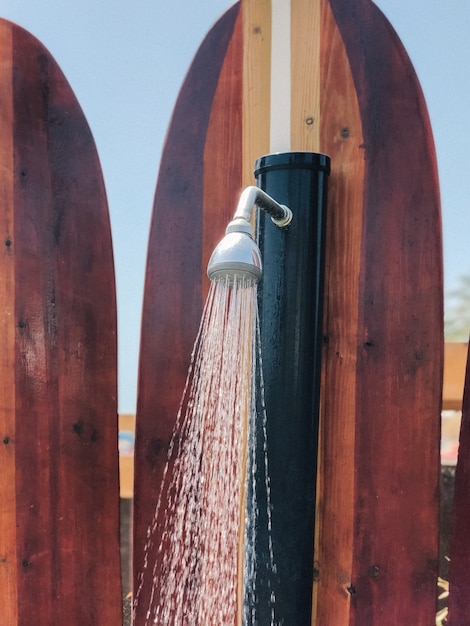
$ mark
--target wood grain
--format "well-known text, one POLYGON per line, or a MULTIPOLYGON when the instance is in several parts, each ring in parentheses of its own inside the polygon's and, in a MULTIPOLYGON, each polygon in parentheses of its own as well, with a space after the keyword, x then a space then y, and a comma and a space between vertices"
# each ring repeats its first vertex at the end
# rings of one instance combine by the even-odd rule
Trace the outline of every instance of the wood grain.
POLYGON ((354 482, 355 470, 354 448, 355 442, 358 312, 363 218, 364 184, 365 170, 362 125, 356 91, 344 45, 329 5, 325 0, 321 8, 321 87, 319 109, 321 123, 319 137, 321 147, 331 157, 332 165, 329 183, 324 321, 325 343, 323 361, 323 373, 317 527, 316 560, 317 582, 314 588, 314 604, 317 624, 337 626, 349 623, 350 594, 347 590, 351 583, 353 552, 353 522, 355 490, 354 482))
POLYGON ((320 107, 321 82, 320 77, 321 0, 293 0, 291 7, 291 142, 291 150, 296 151, 325 152, 326 148, 321 144, 320 137, 321 128, 320 107))
MULTIPOLYGON (((241 12, 239 12, 234 27, 232 36, 226 52, 215 92, 207 130, 204 152, 203 228, 202 267, 203 272, 216 245, 223 236, 228 222, 232 219, 242 189, 243 111, 243 90, 242 86, 243 76, 243 29, 241 12)), ((205 302, 210 280, 204 274, 201 306, 205 302)))
POLYGON ((431 130, 424 100, 412 66, 396 35, 381 13, 371 3, 360 0, 353 5, 340 0, 331 0, 330 4, 344 43, 354 79, 361 114, 365 151, 365 178, 360 278, 356 400, 354 549, 351 591, 351 624, 431 624, 434 619, 438 554, 439 464, 440 416, 443 358, 443 342, 441 230, 437 171, 431 130))
POLYGON ((0 416, 3 437, 1 491, 15 489, 8 517, 2 524, 13 525, 1 538, 1 553, 8 554, 5 569, 9 569, 8 592, 0 599, 1 615, 9 615, 10 624, 118 624, 122 621, 119 540, 119 493, 117 439, 116 310, 111 239, 106 200, 99 162, 91 133, 75 97, 58 66, 44 47, 23 29, 1 21, 2 79, 2 109, 12 106, 2 123, 2 150, 9 149, 2 157, 0 189, 9 190, 1 209, 2 244, 8 249, 2 283, 9 320, 2 324, 3 344, 9 346, 5 364, 11 372, 2 378, 6 401, 0 416))
POLYGON ((242 179, 243 188, 254 184, 254 176, 253 172, 255 160, 260 156, 269 152, 270 146, 270 107, 271 43, 271 0, 244 0, 241 4, 243 20, 243 106, 242 129, 243 136, 242 179))
MULTIPOLYGON (((434 620, 437 565, 439 434, 443 352, 441 228, 436 164, 431 131, 423 96, 409 59, 390 25, 369 0, 317 0, 291 2, 291 148, 320 151, 332 156, 328 226, 324 361, 316 559, 318 574, 315 590, 316 624, 335 626, 394 625, 399 623, 428 624, 434 620)), ((155 489, 161 475, 206 288, 205 263, 233 210, 238 188, 253 183, 253 160, 270 150, 271 4, 268 0, 244 0, 232 8, 208 35, 191 68, 176 106, 160 168, 148 260, 142 336, 136 452, 136 581, 146 531, 155 507, 155 489), (225 159, 225 171, 217 166, 225 159)))
POLYGON ((16 436, 15 417, 16 413, 15 400, 15 322, 14 299, 15 288, 13 239, 14 225, 13 197, 14 193, 13 185, 14 177, 12 65, 12 29, 8 23, 0 21, 0 112, 0 134, 2 145, 0 152, 0 201, 2 261, 0 265, 0 300, 2 304, 0 323, 0 330, 3 346, 0 363, 0 444, 3 449, 0 454, 0 476, 5 477, 0 482, 0 551, 1 555, 0 584, 4 600, 1 604, 2 614, 6 624, 17 624, 17 569, 18 563, 16 533, 16 465, 15 442, 16 436))

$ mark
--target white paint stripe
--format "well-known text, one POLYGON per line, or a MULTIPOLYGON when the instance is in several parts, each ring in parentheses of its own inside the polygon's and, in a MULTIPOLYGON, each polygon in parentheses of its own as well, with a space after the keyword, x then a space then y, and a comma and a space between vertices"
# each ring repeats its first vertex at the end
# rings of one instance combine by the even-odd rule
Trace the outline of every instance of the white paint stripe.
POLYGON ((270 115, 270 152, 276 152, 290 151, 291 146, 291 0, 271 0, 272 18, 271 53, 271 92, 270 115))

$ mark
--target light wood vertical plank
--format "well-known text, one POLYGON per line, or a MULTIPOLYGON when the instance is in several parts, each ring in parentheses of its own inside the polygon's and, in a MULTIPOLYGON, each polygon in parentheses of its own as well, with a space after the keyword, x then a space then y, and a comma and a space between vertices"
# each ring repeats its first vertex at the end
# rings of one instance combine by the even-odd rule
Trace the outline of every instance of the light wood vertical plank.
POLYGON ((320 143, 320 10, 321 0, 293 0, 291 10, 291 95, 291 150, 298 151, 325 152, 324 148, 320 143))
POLYGON ((243 172, 242 177, 243 187, 254 184, 254 177, 253 173, 254 163, 257 158, 269 152, 270 146, 270 112, 271 44, 271 0, 242 0, 243 22, 243 151, 243 172))

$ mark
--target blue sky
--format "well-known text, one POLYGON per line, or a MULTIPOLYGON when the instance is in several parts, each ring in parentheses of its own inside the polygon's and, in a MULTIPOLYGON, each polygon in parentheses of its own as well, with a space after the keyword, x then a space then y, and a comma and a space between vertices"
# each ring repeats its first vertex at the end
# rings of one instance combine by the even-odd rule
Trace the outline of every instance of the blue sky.
MULTIPOLYGON (((0 16, 24 26, 49 49, 65 73, 85 113, 96 141, 106 185, 113 233, 118 297, 119 344, 119 411, 135 412, 141 306, 148 232, 159 162, 167 127, 179 89, 196 51, 211 26, 231 4, 230 0, 60 0, 1 0, 0 16)), ((439 167, 443 215, 446 292, 455 288, 461 275, 470 273, 470 219, 468 183, 470 179, 470 122, 470 90, 467 79, 470 65, 470 2, 466 0, 377 0, 377 4, 389 19, 405 45, 414 65, 424 91, 432 123, 439 167)))

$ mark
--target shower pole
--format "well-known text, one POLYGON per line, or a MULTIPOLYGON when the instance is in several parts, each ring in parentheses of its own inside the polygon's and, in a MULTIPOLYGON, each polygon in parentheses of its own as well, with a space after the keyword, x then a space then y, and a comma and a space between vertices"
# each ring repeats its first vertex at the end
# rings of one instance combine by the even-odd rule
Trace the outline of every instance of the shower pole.
POLYGON ((331 161, 326 155, 306 152, 290 152, 263 156, 256 161, 255 172, 257 186, 281 203, 290 207, 294 218, 287 229, 278 229, 263 211, 258 211, 257 236, 263 262, 263 278, 258 288, 262 360, 264 377, 264 394, 267 416, 267 457, 269 466, 273 556, 276 567, 275 572, 269 571, 269 544, 264 473, 262 419, 258 426, 257 497, 259 505, 255 552, 258 565, 254 613, 258 624, 271 624, 272 596, 274 592, 275 622, 290 626, 311 624, 314 559, 315 511, 321 358, 327 184, 331 161))

